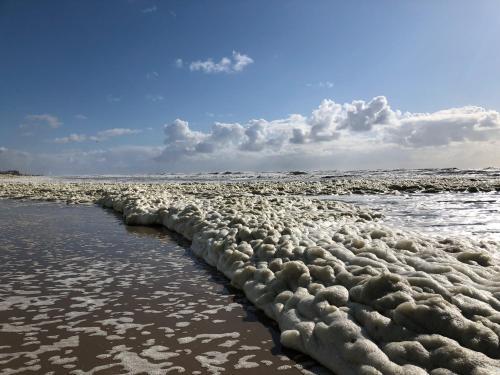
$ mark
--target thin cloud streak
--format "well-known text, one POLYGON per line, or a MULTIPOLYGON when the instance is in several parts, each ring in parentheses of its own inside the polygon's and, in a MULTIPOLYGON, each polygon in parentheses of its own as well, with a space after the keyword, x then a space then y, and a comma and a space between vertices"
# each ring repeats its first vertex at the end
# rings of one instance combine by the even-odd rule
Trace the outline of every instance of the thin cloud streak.
POLYGON ((329 81, 318 81, 320 82, 312 83, 308 83, 307 82, 306 87, 315 88, 332 88, 334 87, 334 83, 329 81))
POLYGON ((143 131, 139 129, 117 128, 113 128, 111 129, 107 129, 99 132, 95 135, 90 136, 83 134, 79 134, 73 133, 68 136, 59 138, 55 138, 53 142, 60 144, 75 143, 79 143, 89 141, 99 142, 107 140, 107 139, 121 136, 128 135, 138 134, 143 131))
POLYGON ((158 9, 155 5, 154 6, 142 9, 142 13, 147 14, 156 12, 158 9))
POLYGON ((145 96, 148 101, 155 102, 160 102, 164 100, 164 96, 160 95, 157 95, 149 94, 145 96))
POLYGON ((46 127, 54 129, 58 128, 64 124, 60 121, 58 117, 50 114, 29 114, 25 116, 24 121, 19 127, 23 129, 30 128, 35 128, 46 127))

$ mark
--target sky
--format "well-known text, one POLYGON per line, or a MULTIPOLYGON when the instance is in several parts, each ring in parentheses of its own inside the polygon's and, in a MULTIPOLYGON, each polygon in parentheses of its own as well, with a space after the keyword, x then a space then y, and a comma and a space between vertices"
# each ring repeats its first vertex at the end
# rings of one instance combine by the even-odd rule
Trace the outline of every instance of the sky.
POLYGON ((237 170, 254 171, 452 167, 467 168, 500 167, 500 2, 496 0, 362 0, 344 1, 322 0, 160 0, 0 0, 0 170, 11 169, 40 174, 127 174, 237 170))

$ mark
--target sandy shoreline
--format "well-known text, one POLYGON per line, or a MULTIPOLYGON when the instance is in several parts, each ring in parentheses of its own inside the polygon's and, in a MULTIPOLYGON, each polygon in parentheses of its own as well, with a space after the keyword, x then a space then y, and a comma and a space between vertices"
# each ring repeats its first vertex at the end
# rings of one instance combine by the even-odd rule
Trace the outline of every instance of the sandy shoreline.
MULTIPOLYGON (((69 203, 96 203, 122 213, 126 223, 143 225, 160 224, 192 241, 192 252, 220 271, 260 309, 279 324, 282 344, 310 355, 338 374, 449 374, 500 374, 500 266, 497 243, 466 239, 437 239, 398 228, 388 228, 376 222, 376 214, 347 204, 318 201, 291 195, 318 195, 353 190, 356 185, 300 181, 279 183, 211 184, 198 183, 161 185, 84 183, 79 184, 17 182, 0 183, 0 197, 65 201, 69 203)), ((422 182, 418 186, 427 189, 498 189, 498 182, 470 181, 457 178, 422 182)), ((406 180, 394 185, 394 181, 382 181, 364 186, 371 191, 403 190, 415 185, 415 181, 406 180)))

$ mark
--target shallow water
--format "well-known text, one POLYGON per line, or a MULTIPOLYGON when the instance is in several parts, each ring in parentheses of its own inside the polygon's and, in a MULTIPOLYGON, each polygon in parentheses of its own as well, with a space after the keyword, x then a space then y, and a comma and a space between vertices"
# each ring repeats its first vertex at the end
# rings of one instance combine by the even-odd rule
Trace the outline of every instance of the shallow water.
POLYGON ((251 306, 241 294, 230 287, 224 277, 188 253, 187 244, 163 229, 125 226, 116 214, 94 206, 65 206, 56 204, 0 200, 0 374, 25 373, 118 374, 211 373, 248 374, 329 373, 308 357, 280 346, 277 327, 251 306))
POLYGON ((488 193, 446 193, 432 194, 420 193, 401 195, 377 195, 373 194, 361 195, 336 195, 321 198, 326 199, 333 199, 361 205, 382 213, 384 217, 383 222, 397 228, 402 228, 444 236, 471 236, 478 240, 484 239, 500 241, 500 192, 492 192, 488 193))

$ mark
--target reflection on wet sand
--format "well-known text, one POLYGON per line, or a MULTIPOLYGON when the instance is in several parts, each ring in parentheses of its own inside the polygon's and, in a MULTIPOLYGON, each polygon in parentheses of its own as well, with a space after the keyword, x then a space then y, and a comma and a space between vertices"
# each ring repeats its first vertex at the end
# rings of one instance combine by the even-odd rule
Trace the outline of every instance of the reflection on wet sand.
POLYGON ((38 204, 0 200, 0 370, 0 374, 31 373, 111 374, 220 373, 329 373, 306 356, 283 348, 279 343, 279 333, 273 322, 254 309, 238 291, 231 288, 225 278, 199 260, 189 255, 186 242, 159 228, 124 226, 114 213, 95 207, 72 207, 43 203, 38 204))

